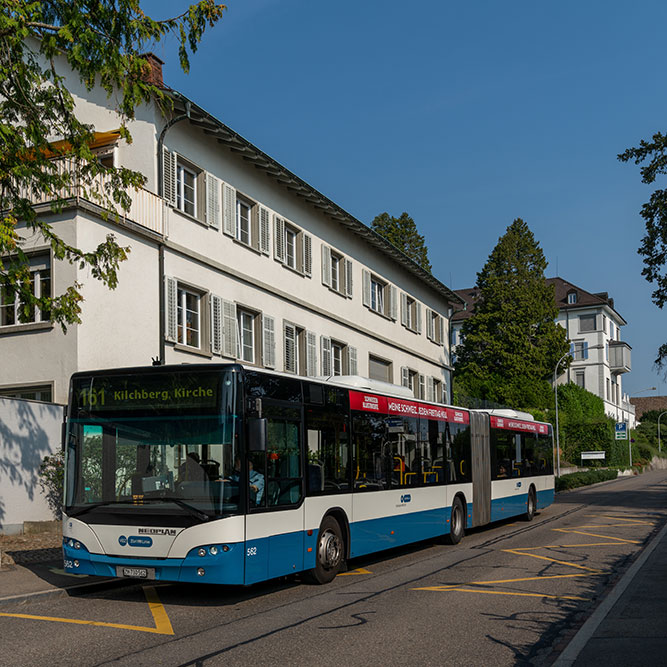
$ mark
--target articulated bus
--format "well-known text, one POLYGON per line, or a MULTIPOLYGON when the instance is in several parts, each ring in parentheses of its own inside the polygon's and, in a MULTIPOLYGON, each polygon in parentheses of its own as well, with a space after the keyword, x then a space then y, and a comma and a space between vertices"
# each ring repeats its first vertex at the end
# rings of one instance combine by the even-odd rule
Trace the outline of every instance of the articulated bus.
POLYGON ((554 499, 552 429, 523 413, 474 411, 416 400, 409 389, 356 376, 316 379, 262 371, 234 364, 147 367, 80 373, 72 376, 65 434, 66 462, 63 546, 65 569, 71 573, 130 578, 245 585, 298 572, 317 584, 331 581, 350 558, 438 536, 458 544, 466 529, 520 514, 528 519, 554 499))

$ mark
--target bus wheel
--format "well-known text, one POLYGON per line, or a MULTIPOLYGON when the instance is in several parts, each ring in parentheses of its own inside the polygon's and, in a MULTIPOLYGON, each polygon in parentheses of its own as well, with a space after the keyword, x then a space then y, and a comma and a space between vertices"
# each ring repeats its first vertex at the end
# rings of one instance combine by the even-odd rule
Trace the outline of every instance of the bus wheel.
POLYGON ((536 503, 535 490, 532 485, 529 490, 527 502, 527 509, 524 518, 527 521, 531 521, 535 515, 536 507, 536 503))
POLYGON ((323 520, 318 533, 316 551, 316 567, 306 573, 306 579, 312 583, 323 584, 331 582, 341 569, 344 558, 344 544, 339 524, 332 516, 327 516, 323 520))
POLYGON ((456 497, 454 500, 451 510, 450 528, 450 532, 446 539, 447 539, 448 543, 454 545, 459 543, 464 535, 465 523, 465 516, 462 504, 460 498, 456 497))

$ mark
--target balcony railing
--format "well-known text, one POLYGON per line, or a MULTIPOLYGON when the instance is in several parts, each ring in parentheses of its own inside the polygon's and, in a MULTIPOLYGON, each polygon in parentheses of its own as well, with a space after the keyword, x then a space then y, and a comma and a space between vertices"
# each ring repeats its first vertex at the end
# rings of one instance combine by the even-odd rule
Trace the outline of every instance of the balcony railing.
POLYGON ((611 372, 617 374, 629 372, 631 369, 631 348, 627 343, 620 341, 611 341, 609 344, 609 366, 611 372))
MULTIPOLYGON (((165 205, 164 200, 153 193, 142 188, 130 188, 128 192, 131 202, 129 211, 124 211, 116 204, 116 213, 112 212, 106 204, 111 193, 110 178, 103 174, 98 174, 95 178, 83 185, 73 182, 51 193, 35 192, 26 187, 22 189, 21 195, 31 200, 36 205, 49 203, 59 200, 78 200, 87 201, 102 208, 110 211, 109 219, 133 223, 161 235, 165 235, 165 205)), ((71 169, 71 160, 64 159, 57 161, 58 173, 64 173, 71 169)))

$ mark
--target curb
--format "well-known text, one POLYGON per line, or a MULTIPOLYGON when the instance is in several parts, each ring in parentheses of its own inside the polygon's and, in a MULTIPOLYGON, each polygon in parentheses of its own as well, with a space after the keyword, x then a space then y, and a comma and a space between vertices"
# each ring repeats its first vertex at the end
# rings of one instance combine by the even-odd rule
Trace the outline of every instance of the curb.
POLYGON ((623 594, 639 571, 648 559, 661 540, 667 533, 667 522, 643 550, 607 596, 603 600, 570 641, 558 658, 552 663, 552 667, 572 667, 579 655, 613 607, 623 594))

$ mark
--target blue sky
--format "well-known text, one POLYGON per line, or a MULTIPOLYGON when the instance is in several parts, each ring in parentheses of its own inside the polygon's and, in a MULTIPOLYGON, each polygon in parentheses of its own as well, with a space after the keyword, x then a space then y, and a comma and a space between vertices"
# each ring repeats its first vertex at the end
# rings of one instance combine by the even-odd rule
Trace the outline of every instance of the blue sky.
MULTIPOLYGON (((165 62, 165 82, 185 94, 368 225, 376 214, 409 212, 426 239, 435 276, 453 289, 471 287, 494 245, 514 218, 522 216, 538 239, 548 261, 547 277, 558 275, 591 292, 608 291, 627 323, 621 337, 632 346, 632 372, 624 376, 624 392, 667 395, 667 381, 652 368, 657 348, 667 340, 666 315, 650 302, 651 286, 641 277, 642 259, 636 252, 645 229, 638 212, 652 189, 641 183, 637 167, 618 162, 615 155, 667 126, 667 88, 664 84, 664 26, 667 19, 667 2, 605 0, 542 2, 524 0, 452 2, 448 0, 366 0, 334 3, 315 0, 228 0, 224 19, 204 37, 187 76, 181 72, 173 42, 158 44, 154 50, 165 62)), ((157 17, 180 13, 188 2, 143 1, 144 10, 157 17)))

